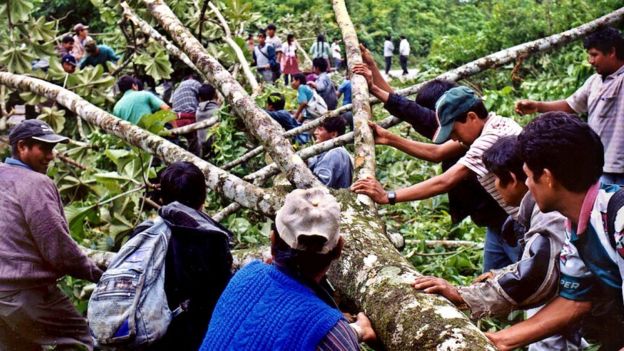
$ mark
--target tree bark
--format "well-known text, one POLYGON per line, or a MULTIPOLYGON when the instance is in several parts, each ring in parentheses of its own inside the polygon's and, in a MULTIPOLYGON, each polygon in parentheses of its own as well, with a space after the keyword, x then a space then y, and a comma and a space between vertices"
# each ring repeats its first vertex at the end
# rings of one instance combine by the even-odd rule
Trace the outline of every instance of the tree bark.
POLYGON ((220 118, 216 117, 212 117, 203 121, 195 123, 181 127, 171 129, 167 132, 177 135, 182 135, 202 129, 209 128, 218 123, 220 118))
POLYGON ((289 141, 281 136, 281 129, 278 123, 271 118, 266 112, 260 109, 235 79, 222 67, 220 63, 208 54, 197 40, 182 24, 164 2, 160 0, 143 0, 152 14, 198 67, 207 74, 209 80, 222 94, 237 115, 241 117, 247 128, 263 145, 292 184, 299 188, 306 188, 321 185, 320 181, 315 177, 301 158, 295 154, 289 141))
POLYGON ((205 74, 195 66, 188 56, 146 22, 137 16, 126 2, 124 1, 119 2, 123 9, 123 16, 128 20, 133 23, 146 35, 158 42, 171 54, 179 59, 205 79, 205 74))
POLYGON ((273 215, 281 203, 281 199, 271 192, 257 187, 212 165, 164 139, 116 117, 91 104, 74 93, 58 86, 42 80, 21 75, 4 72, 0 72, 0 84, 21 91, 29 91, 55 101, 64 106, 85 120, 101 128, 108 133, 114 135, 131 144, 159 157, 166 162, 189 161, 198 166, 205 173, 207 186, 211 189, 218 192, 230 200, 238 202, 242 205, 269 216, 273 215))
MULTIPOLYGON (((354 161, 354 167, 355 179, 375 178, 375 143, 372 131, 368 124, 371 119, 371 108, 369 102, 370 97, 366 80, 362 75, 356 74, 351 74, 352 88, 352 104, 354 128, 354 144, 355 148, 354 161)), ((352 72, 353 65, 363 63, 356 32, 347 10, 344 0, 333 0, 332 3, 338 25, 341 30, 345 47, 345 51, 348 64, 348 70, 352 72)), ((374 203, 368 196, 360 195, 358 197, 369 206, 374 207, 374 203)))
POLYGON ((215 15, 219 21, 223 30, 225 35, 224 40, 232 49, 237 57, 243 71, 247 80, 251 87, 253 93, 257 94, 261 89, 253 73, 250 68, 249 62, 247 61, 243 52, 236 42, 233 39, 229 26, 227 22, 216 5, 211 2, 213 1, 208 1, 208 5, 215 15))

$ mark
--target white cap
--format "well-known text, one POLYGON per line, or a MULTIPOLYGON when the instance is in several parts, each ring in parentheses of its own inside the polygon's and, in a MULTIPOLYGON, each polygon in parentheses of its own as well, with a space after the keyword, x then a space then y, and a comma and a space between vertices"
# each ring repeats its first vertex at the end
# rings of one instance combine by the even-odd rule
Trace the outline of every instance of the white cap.
POLYGON ((305 251, 311 251, 304 243, 300 243, 300 238, 305 237, 320 237, 326 239, 321 250, 311 249, 315 252, 323 254, 328 253, 336 247, 340 238, 339 226, 340 218, 340 206, 336 200, 329 192, 326 188, 320 187, 308 189, 297 189, 288 194, 281 209, 277 211, 276 220, 276 227, 280 237, 290 248, 305 251))

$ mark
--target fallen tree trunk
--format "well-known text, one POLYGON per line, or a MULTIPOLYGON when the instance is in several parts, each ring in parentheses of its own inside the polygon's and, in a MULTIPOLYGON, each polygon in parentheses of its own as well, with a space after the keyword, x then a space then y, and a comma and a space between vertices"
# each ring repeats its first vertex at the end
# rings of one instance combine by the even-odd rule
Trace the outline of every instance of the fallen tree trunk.
MULTIPOLYGON (((356 74, 351 74, 352 88, 352 97, 355 153, 354 154, 354 175, 356 180, 375 177, 375 168, 376 164, 375 155, 375 143, 372 131, 368 124, 371 119, 371 108, 368 101, 370 97, 366 80, 362 75, 356 74)), ((333 0, 332 2, 337 22, 342 33, 348 65, 348 70, 352 73, 353 65, 363 63, 362 59, 357 36, 354 27, 347 10, 344 0, 333 0)), ((369 206, 374 207, 374 203, 368 196, 358 195, 359 198, 369 206)))
POLYGON ((205 173, 207 186, 231 200, 237 202, 246 207, 270 216, 274 213, 282 201, 271 192, 264 190, 214 166, 164 139, 148 132, 139 127, 120 119, 93 105, 74 93, 51 83, 31 77, 4 72, 0 72, 0 84, 21 91, 29 91, 38 95, 44 96, 66 107, 81 118, 99 127, 108 133, 116 136, 129 143, 157 156, 167 163, 179 161, 189 161, 198 166, 205 173))
POLYGON ((278 123, 271 118, 268 114, 257 106, 253 100, 227 70, 215 59, 206 53, 202 45, 183 25, 167 5, 162 0, 143 0, 153 16, 157 19, 164 29, 168 32, 181 48, 202 71, 206 73, 209 82, 219 90, 237 115, 242 119, 250 133, 261 142, 270 155, 293 185, 299 188, 306 188, 320 185, 319 180, 315 177, 301 158, 296 155, 289 141, 282 136, 282 130, 278 123))
POLYGON ((209 128, 218 123, 220 119, 217 117, 212 117, 203 121, 184 126, 176 128, 171 129, 167 132, 177 135, 182 135, 196 131, 202 129, 209 128))

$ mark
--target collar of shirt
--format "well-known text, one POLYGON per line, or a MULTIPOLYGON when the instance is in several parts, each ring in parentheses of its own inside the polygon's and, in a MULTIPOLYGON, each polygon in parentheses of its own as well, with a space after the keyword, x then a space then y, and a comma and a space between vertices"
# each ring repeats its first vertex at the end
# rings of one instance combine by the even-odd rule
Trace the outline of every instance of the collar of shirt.
MULTIPOLYGON (((600 188, 600 182, 596 182, 595 184, 591 186, 587 192, 582 205, 576 230, 576 234, 579 235, 585 232, 589 223, 592 210, 597 196, 600 188)), ((567 218, 566 223, 567 230, 570 231, 572 227, 571 221, 567 218)))
POLYGON ((27 169, 32 170, 32 168, 26 164, 19 160, 11 157, 7 157, 5 160, 5 164, 11 165, 14 166, 22 167, 27 169))
POLYGON ((624 74, 624 66, 623 64, 620 68, 611 74, 609 75, 603 75, 601 76, 602 82, 604 82, 608 80, 614 79, 618 76, 622 74, 624 74))

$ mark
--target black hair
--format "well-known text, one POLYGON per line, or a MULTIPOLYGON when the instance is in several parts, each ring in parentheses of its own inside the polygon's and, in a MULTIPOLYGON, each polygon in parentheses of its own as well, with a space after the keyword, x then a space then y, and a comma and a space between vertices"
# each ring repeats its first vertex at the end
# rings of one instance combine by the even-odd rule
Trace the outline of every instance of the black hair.
POLYGON ((284 95, 281 94, 276 92, 272 92, 267 98, 267 104, 272 106, 275 110, 283 110, 285 105, 285 99, 284 95))
POLYGON ((306 80, 306 76, 302 73, 298 73, 292 76, 293 80, 297 80, 298 81, 303 85, 305 85, 307 83, 306 80))
POLYGON ((400 37, 401 39, 405 39, 407 38, 403 35, 401 35, 400 37))
POLYGON ((391 40, 391 36, 390 35, 386 35, 385 38, 385 40, 391 40))
POLYGON ((289 44, 294 40, 295 36, 295 35, 291 33, 287 35, 287 41, 289 44))
POLYGON ((477 115, 479 119, 486 119, 488 116, 488 112, 486 107, 481 99, 478 99, 472 106, 472 107, 461 116, 460 116, 455 119, 456 122, 465 123, 469 112, 473 112, 477 115))
POLYGON ((272 23, 270 24, 266 27, 266 30, 276 30, 276 28, 275 24, 272 23))
POLYGON ((71 42, 72 44, 74 41, 74 40, 72 36, 68 35, 67 35, 62 38, 62 43, 66 44, 71 42))
POLYGON ((13 158, 17 158, 18 154, 18 149, 17 145, 20 140, 24 140, 24 145, 29 149, 33 147, 36 143, 42 143, 32 138, 25 138, 27 139, 22 139, 13 141, 10 145, 11 147, 11 154, 13 158))
POLYGON ((435 79, 423 85, 418 91, 417 96, 415 100, 418 104, 428 109, 435 110, 435 104, 444 93, 449 90, 453 88, 459 86, 454 82, 450 81, 441 79, 435 79))
POLYGON ((554 178, 568 190, 574 192, 584 192, 599 179, 602 174, 604 162, 604 147, 598 135, 592 130, 588 124, 582 121, 575 115, 563 112, 547 112, 528 123, 518 138, 518 145, 522 159, 534 175, 534 179, 539 178, 545 169, 549 169, 554 178))
POLYGON ((131 89, 133 84, 137 84, 137 80, 131 76, 127 75, 125 75, 120 78, 117 83, 119 89, 121 93, 125 93, 127 91, 131 89))
POLYGON ((202 84, 198 90, 198 97, 201 101, 205 101, 214 100, 216 97, 216 90, 212 85, 208 84, 202 84))
POLYGON ((323 34, 319 34, 317 37, 317 42, 325 42, 325 36, 323 34))
POLYGON ((500 184, 504 186, 513 180, 510 173, 513 174, 518 182, 524 182, 527 177, 523 169, 523 163, 518 148, 518 140, 517 136, 506 136, 499 139, 488 149, 483 154, 482 159, 485 166, 488 171, 494 173, 499 178, 500 184))
POLYGON ((206 199, 206 182, 205 177, 201 170, 195 165, 189 162, 176 162, 169 165, 160 175, 160 194, 164 205, 168 204, 175 201, 179 202, 194 209, 200 208, 204 203, 206 199))
POLYGON ((137 91, 143 91, 144 89, 144 83, 142 79, 136 78, 133 80, 136 82, 134 82, 137 86, 137 91))
MULTIPOLYGON (((337 245, 331 252, 324 254, 320 253, 294 249, 289 246, 280 236, 274 223, 272 229, 274 233, 274 241, 271 247, 274 258, 277 264, 286 268, 296 277, 304 280, 310 282, 321 272, 327 268, 332 262, 340 256, 341 249, 337 245)), ((325 244, 320 242, 319 237, 312 236, 310 237, 300 237, 298 241, 307 240, 306 246, 312 249, 325 244)))
POLYGON ((327 60, 321 57, 316 57, 318 58, 314 58, 312 62, 314 67, 318 68, 320 72, 327 72, 328 67, 328 63, 327 60))
POLYGON ((261 36, 265 38, 266 38, 266 31, 261 29, 261 30, 258 31, 257 36, 261 36))
POLYGON ((323 122, 322 127, 327 131, 331 133, 332 132, 337 132, 338 136, 342 135, 345 133, 347 121, 341 116, 337 116, 337 117, 330 118, 323 122))
POLYGON ((615 49, 616 57, 621 60, 624 60, 624 39, 620 31, 612 27, 606 27, 589 35, 583 40, 585 50, 593 48, 607 55, 612 49, 615 49))

